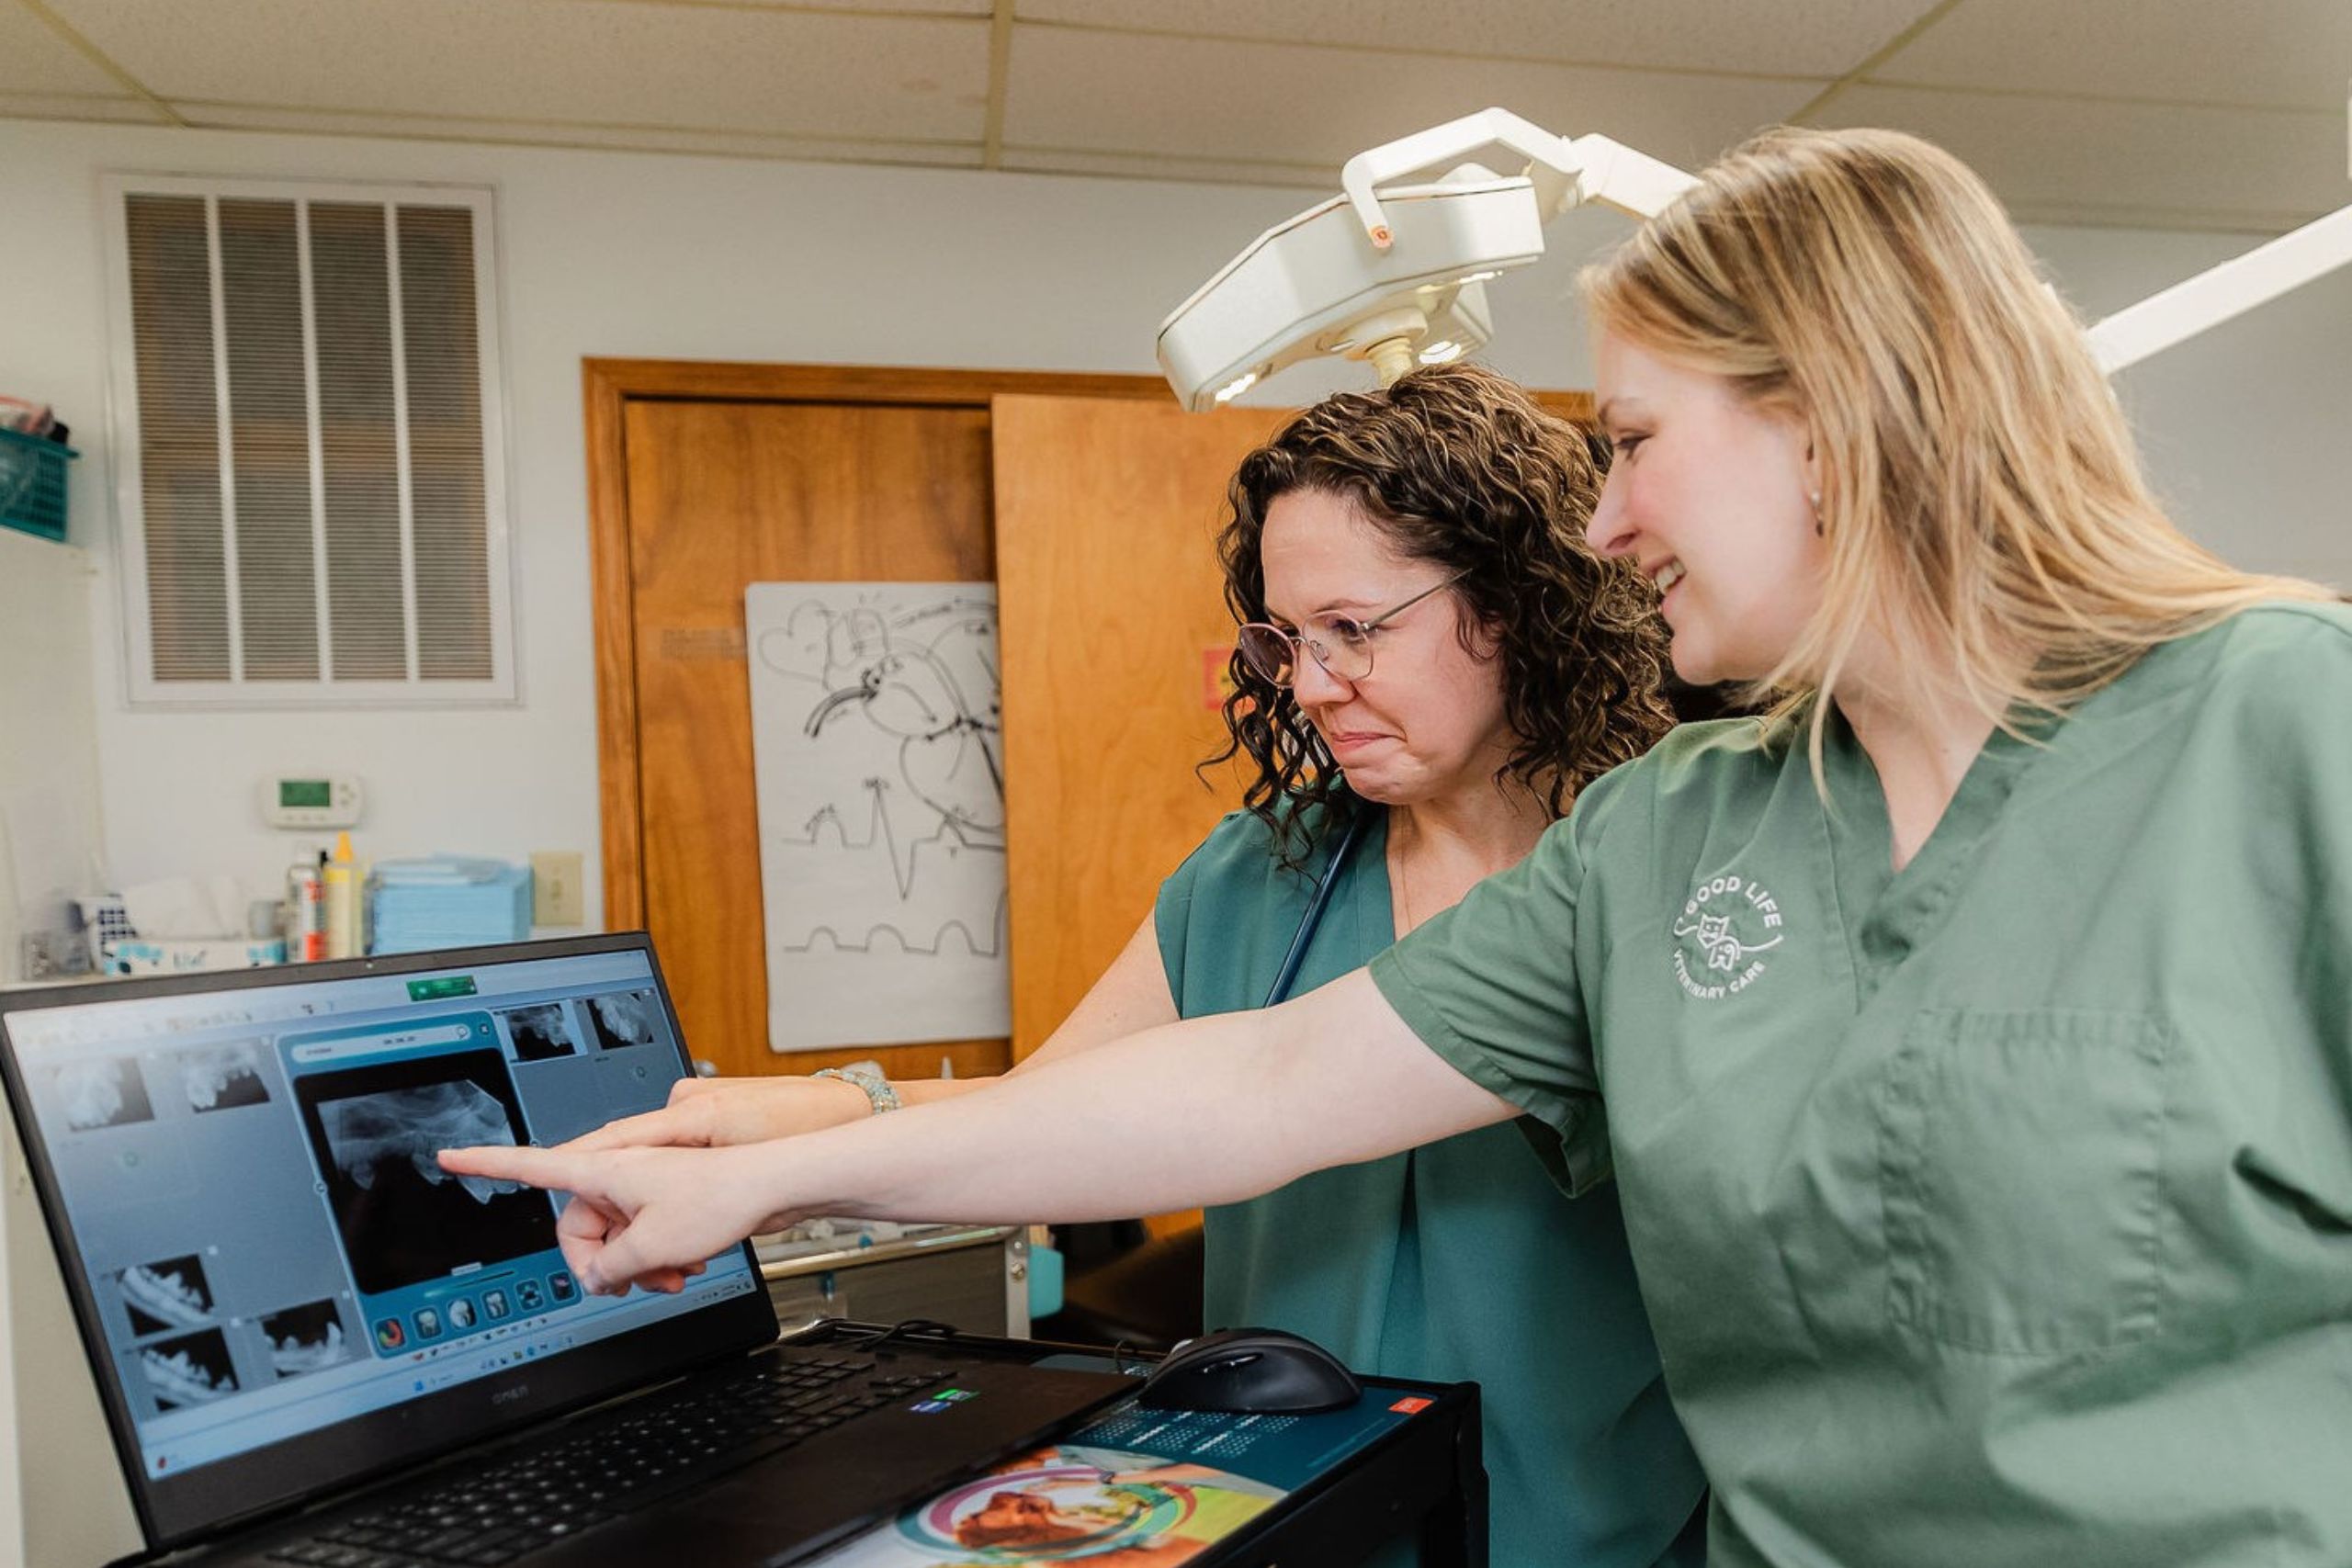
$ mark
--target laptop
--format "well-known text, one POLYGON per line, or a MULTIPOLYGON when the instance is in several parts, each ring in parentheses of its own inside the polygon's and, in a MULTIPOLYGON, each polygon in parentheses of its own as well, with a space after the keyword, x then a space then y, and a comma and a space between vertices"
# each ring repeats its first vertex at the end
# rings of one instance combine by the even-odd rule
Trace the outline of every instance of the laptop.
POLYGON ((560 1143, 616 1117, 659 1107, 691 1064, 649 939, 638 933, 0 994, 0 1069, 148 1551, 213 1562, 407 1568, 412 1564, 784 1563, 814 1554, 948 1483, 1045 1442, 1135 1386, 1111 1372, 1043 1369, 906 1329, 846 1346, 777 1344, 778 1323, 748 1243, 718 1255, 682 1293, 590 1298, 568 1271, 555 1235, 560 1200, 533 1190, 441 1173, 435 1149, 481 1142, 560 1143))

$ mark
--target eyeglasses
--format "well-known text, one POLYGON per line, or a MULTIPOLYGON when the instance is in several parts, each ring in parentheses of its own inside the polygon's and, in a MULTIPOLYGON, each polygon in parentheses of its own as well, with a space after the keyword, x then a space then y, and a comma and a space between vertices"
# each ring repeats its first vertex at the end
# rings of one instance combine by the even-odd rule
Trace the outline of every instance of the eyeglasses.
POLYGON ((1309 618, 1298 634, 1268 623, 1248 623, 1238 627, 1237 649, 1253 671, 1278 687, 1290 688, 1296 674, 1299 649, 1303 647, 1329 674, 1338 681, 1351 682, 1364 680, 1373 671, 1374 632, 1400 614, 1467 576, 1467 570, 1456 573, 1367 620, 1360 621, 1344 615, 1324 615, 1309 618))

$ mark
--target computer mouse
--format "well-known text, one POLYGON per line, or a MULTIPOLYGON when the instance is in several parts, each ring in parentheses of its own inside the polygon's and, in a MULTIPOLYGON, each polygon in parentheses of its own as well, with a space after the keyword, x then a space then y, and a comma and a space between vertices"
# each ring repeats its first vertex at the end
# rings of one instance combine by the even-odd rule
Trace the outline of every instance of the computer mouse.
POLYGON ((1279 1330, 1234 1327, 1180 1343, 1147 1378, 1137 1402, 1146 1407, 1242 1414, 1303 1414, 1343 1408, 1362 1396, 1362 1384, 1337 1357, 1306 1338, 1279 1330))

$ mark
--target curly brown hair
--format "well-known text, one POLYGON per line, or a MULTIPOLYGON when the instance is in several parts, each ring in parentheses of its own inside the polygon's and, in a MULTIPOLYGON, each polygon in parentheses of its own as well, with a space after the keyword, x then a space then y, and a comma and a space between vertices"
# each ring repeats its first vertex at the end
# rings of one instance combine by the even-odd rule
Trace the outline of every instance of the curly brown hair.
MULTIPOLYGON (((1465 649, 1483 628, 1502 662, 1504 713, 1518 741, 1497 778, 1512 777, 1535 792, 1556 818, 1586 783, 1645 751, 1675 722, 1664 693, 1666 640, 1650 588, 1627 563, 1599 558, 1583 541, 1602 479, 1594 446, 1576 427, 1545 412, 1516 383, 1473 365, 1417 368, 1381 391, 1338 393, 1306 410, 1241 462, 1228 487, 1229 516, 1217 541, 1227 604, 1238 624, 1267 618, 1260 549, 1266 513, 1276 498, 1303 490, 1329 493, 1350 503, 1400 552, 1462 574, 1452 589, 1470 612, 1460 629, 1465 649)), ((1342 813, 1357 808, 1338 768, 1290 692, 1260 677, 1236 651, 1229 663, 1231 691, 1222 705, 1229 741, 1204 767, 1246 753, 1259 772, 1244 791, 1244 806, 1270 826, 1281 862, 1296 867, 1306 858, 1306 807, 1342 813)))

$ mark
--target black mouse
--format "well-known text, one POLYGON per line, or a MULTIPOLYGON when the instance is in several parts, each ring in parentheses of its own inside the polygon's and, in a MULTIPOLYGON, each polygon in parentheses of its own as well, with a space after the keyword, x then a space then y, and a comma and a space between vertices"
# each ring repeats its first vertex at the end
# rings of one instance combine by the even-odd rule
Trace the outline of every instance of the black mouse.
POLYGON ((1147 1378, 1137 1402, 1146 1407, 1243 1414, 1304 1414, 1339 1409, 1353 1404, 1362 1394, 1362 1384, 1335 1356, 1307 1339, 1283 1331, 1260 1328, 1236 1328, 1218 1331, 1179 1344, 1147 1378))

